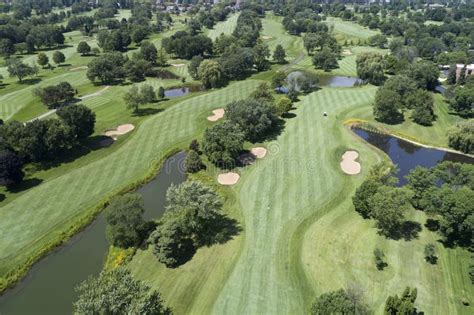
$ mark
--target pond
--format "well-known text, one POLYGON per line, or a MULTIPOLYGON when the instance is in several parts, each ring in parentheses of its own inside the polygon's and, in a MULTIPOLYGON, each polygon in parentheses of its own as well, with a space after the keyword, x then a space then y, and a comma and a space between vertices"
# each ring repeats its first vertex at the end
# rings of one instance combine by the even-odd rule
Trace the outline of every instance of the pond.
MULTIPOLYGON (((340 87, 353 87, 363 83, 359 78, 355 77, 338 76, 326 75, 317 75, 317 86, 322 87, 331 87, 335 88, 340 87)), ((274 90, 278 92, 286 94, 288 93, 288 86, 283 86, 274 90)), ((289 76, 290 77, 291 73, 289 76)))
POLYGON ((443 151, 436 149, 422 147, 401 139, 391 136, 367 131, 357 128, 351 129, 359 136, 371 144, 385 152, 390 158, 394 164, 396 164, 399 170, 397 174, 399 181, 399 185, 403 185, 407 183, 406 179, 404 178, 411 170, 417 166, 428 167, 433 167, 443 161, 448 161, 474 164, 474 158, 465 155, 443 151))
MULTIPOLYGON (((103 215, 99 215, 96 220, 83 231, 72 238, 64 245, 59 247, 32 267, 25 278, 19 283, 0 297, 0 314, 4 315, 25 314, 72 314, 72 304, 77 298, 74 288, 89 276, 98 274, 102 269, 108 248, 108 244, 105 235, 105 220, 103 215)), ((165 209, 165 203, 166 191, 171 184, 178 184, 185 181, 186 176, 183 170, 183 164, 185 156, 185 152, 180 152, 167 160, 155 179, 136 191, 143 196, 145 207, 145 219, 149 220, 160 217, 165 209)))
POLYGON ((188 86, 190 87, 186 87, 170 89, 165 90, 165 97, 168 98, 174 98, 178 97, 183 96, 191 92, 196 92, 201 90, 202 89, 198 86, 188 86))

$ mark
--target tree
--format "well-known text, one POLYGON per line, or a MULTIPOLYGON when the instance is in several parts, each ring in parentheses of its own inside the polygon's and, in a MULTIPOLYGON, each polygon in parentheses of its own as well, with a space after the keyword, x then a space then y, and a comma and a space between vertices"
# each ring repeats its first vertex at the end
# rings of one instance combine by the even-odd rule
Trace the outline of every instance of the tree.
POLYGON ((346 290, 340 289, 341 290, 328 292, 321 295, 316 299, 311 308, 311 315, 335 314, 362 315, 370 314, 368 308, 359 296, 355 300, 346 290))
POLYGON ((173 268, 183 262, 189 252, 192 253, 194 248, 204 245, 212 244, 216 235, 215 231, 216 221, 221 215, 222 209, 222 201, 219 195, 211 188, 197 181, 187 181, 177 186, 173 185, 168 189, 166 197, 166 211, 160 221, 157 229, 150 237, 151 242, 154 246, 153 251, 158 260, 173 268))
POLYGON ((426 126, 430 126, 435 119, 434 109, 433 111, 434 104, 434 100, 432 94, 425 90, 419 89, 409 95, 406 101, 409 107, 414 109, 411 118, 418 124, 426 126))
POLYGON ((452 64, 454 65, 450 65, 447 79, 447 83, 451 85, 457 84, 456 83, 456 64, 452 64))
POLYGON ((163 48, 160 48, 160 50, 158 52, 156 63, 159 66, 163 67, 167 65, 168 63, 168 56, 163 48))
POLYGON ((123 66, 125 63, 125 59, 121 53, 115 52, 117 53, 107 53, 93 59, 88 65, 87 76, 89 80, 93 81, 100 80, 102 84, 111 82, 117 80, 123 79, 125 76, 125 72, 123 66))
POLYGON ((424 208, 423 204, 425 199, 430 188, 434 186, 436 179, 432 171, 428 169, 423 167, 418 166, 413 169, 410 172, 405 178, 406 178, 408 182, 407 184, 413 193, 412 197, 411 202, 414 207, 418 209, 422 209, 424 208))
POLYGON ((254 99, 257 100, 271 102, 275 101, 271 90, 267 82, 261 82, 257 87, 250 95, 249 97, 254 99))
POLYGON ((77 52, 81 54, 81 56, 85 56, 87 55, 91 52, 91 48, 88 44, 88 43, 84 41, 80 41, 77 47, 77 52))
POLYGON ((274 52, 273 53, 273 57, 274 61, 278 63, 278 64, 282 64, 286 63, 286 52, 283 47, 282 45, 278 44, 275 48, 274 52))
POLYGON ((189 149, 198 153, 199 155, 200 153, 200 145, 197 139, 193 139, 190 144, 189 147, 189 149))
POLYGON ((243 143, 245 136, 240 127, 230 121, 226 121, 222 123, 212 126, 205 131, 203 142, 203 150, 210 162, 214 163, 214 164, 226 167, 232 167, 243 149, 243 143))
POLYGON ((78 300, 74 304, 74 314, 133 314, 156 315, 172 315, 171 311, 164 303, 159 293, 151 288, 143 282, 133 278, 129 270, 123 268, 119 268, 108 271, 102 271, 97 278, 91 277, 79 285, 76 289, 79 296, 78 300))
POLYGON ((140 93, 142 97, 143 102, 146 103, 150 103, 154 102, 156 98, 156 94, 155 91, 152 86, 147 84, 143 84, 140 89, 140 93))
POLYGON ((188 64, 187 68, 189 73, 194 80, 199 79, 198 70, 201 63, 204 60, 202 56, 198 55, 199 56, 193 56, 188 64))
POLYGON ((10 39, 6 38, 2 39, 0 39, 0 55, 5 57, 9 57, 11 55, 15 53, 15 47, 10 39))
POLYGON ((157 60, 158 52, 154 44, 151 43, 146 41, 147 42, 142 42, 140 48, 140 53, 144 60, 148 61, 149 62, 153 65, 157 64, 157 60))
POLYGON ((14 152, 10 150, 2 150, 0 153, 0 186, 4 186, 8 187, 18 183, 22 181, 24 176, 23 167, 23 162, 21 158, 14 152))
POLYGON ((436 254, 436 250, 435 245, 430 243, 430 244, 425 245, 424 251, 425 259, 428 262, 432 264, 436 264, 438 258, 436 254))
POLYGON ((376 266, 378 270, 383 270, 387 265, 388 264, 384 261, 385 255, 381 249, 377 248, 374 251, 374 258, 376 266))
POLYGON ((65 55, 63 53, 59 51, 55 51, 53 54, 53 61, 58 65, 65 62, 65 55))
POLYGON ((403 120, 403 115, 401 111, 403 106, 401 96, 393 90, 383 87, 377 90, 374 104, 373 113, 376 120, 387 123, 397 123, 403 120))
POLYGON ((256 141, 260 140, 272 130, 272 128, 276 126, 277 120, 276 112, 274 106, 261 99, 258 100, 254 99, 246 99, 248 100, 235 101, 229 104, 226 109, 226 120, 240 127, 244 134, 246 139, 250 141, 256 141))
POLYGON ((276 110, 279 116, 281 116, 288 112, 292 108, 292 104, 291 100, 287 97, 283 97, 279 99, 276 105, 276 110))
POLYGON ((418 314, 417 310, 415 306, 415 302, 417 297, 417 290, 415 287, 412 291, 408 286, 400 297, 396 295, 388 297, 386 301, 385 306, 384 314, 392 315, 405 314, 414 315, 418 314))
POLYGON ((144 211, 144 206, 143 201, 140 195, 131 193, 127 193, 127 194, 113 198, 108 206, 105 210, 105 218, 107 222, 106 233, 109 242, 114 246, 125 248, 136 246, 142 241, 141 236, 141 229, 144 224, 143 215, 144 211))
POLYGON ((22 82, 23 78, 27 77, 25 76, 30 76, 34 74, 34 68, 30 66, 23 63, 20 59, 14 58, 10 58, 7 62, 8 67, 7 69, 9 73, 10 77, 14 77, 14 76, 18 78, 19 82, 22 82))
POLYGON ((455 112, 464 117, 469 117, 474 116, 474 106, 473 108, 474 100, 474 87, 468 86, 460 87, 455 88, 454 93, 454 97, 450 101, 450 106, 455 112))
POLYGON ((74 100, 74 97, 77 91, 72 87, 70 83, 66 82, 61 82, 57 85, 53 86, 47 86, 43 88, 38 88, 33 91, 34 95, 39 97, 44 105, 45 105, 49 108, 56 108, 63 105, 67 104, 74 100))
POLYGON ((382 84, 385 79, 384 70, 384 59, 381 54, 371 53, 366 53, 357 56, 356 63, 356 67, 359 78, 372 84, 377 85, 382 84))
POLYGON ((161 100, 162 99, 165 97, 165 90, 161 85, 158 90, 158 96, 161 100))
POLYGON ((258 71, 262 71, 267 69, 269 65, 269 61, 266 59, 270 57, 270 51, 267 45, 261 42, 258 42, 253 49, 254 63, 257 70, 258 71))
POLYGON ((203 60, 199 66, 198 71, 198 76, 202 83, 205 88, 214 88, 218 86, 221 82, 222 78, 222 74, 220 66, 216 61, 210 60, 203 60))
POLYGON ((37 63, 44 68, 49 62, 49 60, 48 56, 44 53, 39 53, 37 57, 37 63))
POLYGON ((369 41, 369 45, 372 46, 376 46, 382 49, 386 47, 385 46, 388 42, 386 35, 378 34, 373 36, 372 36, 368 39, 369 41))
POLYGON ((94 133, 94 128, 96 120, 96 116, 94 112, 86 106, 78 104, 79 105, 71 105, 59 108, 56 113, 61 120, 70 128, 76 139, 84 139, 88 137, 94 133))
POLYGON ((335 68, 338 66, 337 59, 337 55, 330 50, 330 49, 326 47, 319 51, 315 52, 312 58, 312 61, 316 68, 319 68, 324 70, 325 71, 330 71, 330 70, 335 68))
POLYGON ((411 198, 411 194, 409 190, 402 188, 398 188, 386 186, 383 186, 378 188, 377 192, 370 199, 369 203, 372 209, 372 216, 376 219, 379 232, 386 237, 397 237, 400 233, 401 227, 405 217, 405 213, 409 208, 409 201, 411 198))
POLYGON ((132 59, 127 61, 126 61, 124 65, 124 69, 126 76, 130 81, 135 82, 143 81, 145 78, 147 72, 151 67, 151 63, 143 59, 132 59))
POLYGON ((457 83, 462 86, 465 85, 466 81, 466 71, 467 73, 466 65, 464 65, 460 71, 459 76, 458 80, 457 78, 457 83))
POLYGON ((139 105, 143 104, 143 101, 138 88, 137 86, 133 86, 127 91, 123 97, 125 103, 128 109, 132 109, 135 113, 138 109, 139 105))
POLYGON ((422 60, 414 63, 410 66, 407 72, 408 77, 414 80, 419 88, 430 90, 434 90, 438 83, 439 71, 438 67, 433 62, 427 61, 422 60))
POLYGON ((194 150, 190 150, 187 155, 185 160, 185 164, 186 172, 189 173, 195 173, 203 169, 204 165, 199 154, 195 151, 194 150))
POLYGON ((283 86, 284 86, 287 76, 284 72, 282 72, 278 71, 272 78, 272 86, 279 89, 283 86))
POLYGON ((455 149, 466 153, 473 154, 474 152, 474 141, 473 137, 474 133, 474 118, 466 121, 458 123, 448 130, 448 140, 449 146, 455 149))

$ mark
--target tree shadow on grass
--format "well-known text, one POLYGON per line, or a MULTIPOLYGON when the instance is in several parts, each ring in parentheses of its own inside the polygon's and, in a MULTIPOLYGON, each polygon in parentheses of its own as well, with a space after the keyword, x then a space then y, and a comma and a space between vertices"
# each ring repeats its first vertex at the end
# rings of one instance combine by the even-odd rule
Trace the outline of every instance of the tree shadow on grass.
POLYGON ((418 239, 419 235, 418 235, 420 231, 421 233, 422 228, 421 224, 417 222, 408 220, 404 222, 400 225, 400 226, 389 233, 384 235, 387 237, 394 240, 400 240, 402 239, 406 241, 410 241, 414 239, 418 239))
POLYGON ((284 113, 282 116, 282 118, 287 119, 291 119, 296 117, 298 116, 294 113, 286 112, 288 113, 284 113))
POLYGON ((140 108, 133 112, 132 116, 136 117, 140 117, 152 115, 156 114, 162 111, 162 109, 158 108, 153 108, 150 107, 146 108, 140 108))
POLYGON ((34 85, 42 81, 41 80, 40 78, 31 78, 29 79, 25 79, 20 82, 19 83, 23 85, 34 85))
POLYGON ((4 201, 6 197, 5 196, 4 194, 0 194, 0 202, 4 201))
POLYGON ((25 191, 38 185, 42 183, 43 181, 42 179, 36 178, 28 178, 17 184, 9 186, 7 190, 13 193, 18 193, 24 191, 25 191))

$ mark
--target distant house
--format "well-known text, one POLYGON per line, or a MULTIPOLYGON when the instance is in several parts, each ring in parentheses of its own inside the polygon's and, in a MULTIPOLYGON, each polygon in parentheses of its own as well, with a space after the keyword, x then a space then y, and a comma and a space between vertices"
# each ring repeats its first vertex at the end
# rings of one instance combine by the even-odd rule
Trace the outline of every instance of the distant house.
POLYGON ((462 72, 465 68, 465 74, 466 76, 473 75, 474 73, 474 64, 466 64, 468 65, 460 64, 456 64, 456 79, 460 79, 459 78, 462 72))

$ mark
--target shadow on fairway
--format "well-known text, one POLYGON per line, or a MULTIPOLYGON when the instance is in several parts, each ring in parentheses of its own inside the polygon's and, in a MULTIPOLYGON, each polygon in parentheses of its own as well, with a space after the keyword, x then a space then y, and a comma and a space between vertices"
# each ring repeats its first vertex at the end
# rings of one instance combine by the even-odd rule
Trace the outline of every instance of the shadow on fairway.
POLYGON ((8 191, 12 192, 13 193, 18 193, 27 190, 36 186, 42 183, 43 181, 42 179, 36 178, 30 178, 23 180, 21 183, 14 185, 8 187, 8 191))

